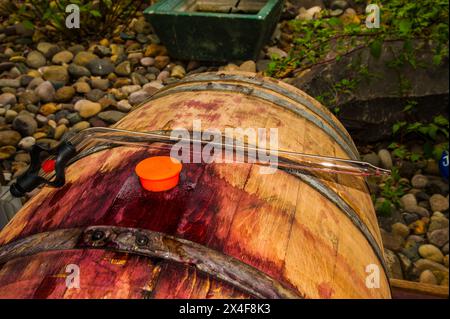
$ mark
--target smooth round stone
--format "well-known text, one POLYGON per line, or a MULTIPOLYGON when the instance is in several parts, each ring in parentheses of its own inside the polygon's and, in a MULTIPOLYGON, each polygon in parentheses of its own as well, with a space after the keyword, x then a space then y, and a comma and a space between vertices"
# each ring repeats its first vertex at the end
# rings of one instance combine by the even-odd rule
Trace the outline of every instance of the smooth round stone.
POLYGON ((385 149, 381 149, 378 153, 378 157, 380 158, 380 163, 383 168, 388 169, 392 169, 393 165, 392 159, 391 155, 389 151, 385 149))
POLYGON ((46 42, 39 42, 37 46, 37 50, 41 52, 47 59, 51 59, 56 53, 60 51, 60 48, 56 45, 52 43, 46 42))
POLYGON ((94 102, 96 102, 100 100, 106 93, 103 91, 98 89, 94 89, 92 90, 86 94, 86 98, 91 101, 94 102))
POLYGON ((110 82, 108 79, 104 79, 95 77, 91 79, 91 84, 94 89, 98 89, 103 91, 107 90, 110 86, 110 82))
POLYGON ((27 136, 31 136, 37 129, 38 125, 35 119, 31 116, 27 114, 19 114, 14 120, 12 125, 14 129, 21 133, 22 135, 27 136))
POLYGON ((73 86, 78 94, 79 93, 85 94, 90 92, 91 90, 91 88, 89 84, 85 82, 76 82, 73 86))
POLYGON ((427 238, 428 236, 428 241, 432 244, 438 247, 443 247, 449 240, 449 228, 441 228, 443 229, 438 229, 428 233, 427 238))
POLYGON ((406 238, 409 234, 410 230, 409 230, 408 226, 405 225, 401 223, 396 223, 391 226, 392 231, 391 231, 393 235, 398 235, 403 238, 406 238))
POLYGON ((128 112, 130 111, 132 107, 130 103, 126 100, 122 100, 118 102, 116 107, 117 107, 118 110, 124 112, 128 112))
POLYGON ((154 65, 157 69, 161 70, 165 68, 169 63, 170 62, 170 58, 167 56, 159 56, 155 57, 154 65))
POLYGON ((15 119, 18 114, 16 111, 10 109, 6 111, 4 117, 5 115, 5 119, 6 123, 11 123, 15 119))
POLYGON ((80 78, 85 76, 87 77, 91 76, 91 72, 85 67, 73 63, 69 65, 68 70, 68 71, 72 77, 76 78, 80 78))
POLYGON ((74 97, 75 93, 76 93, 74 88, 71 86, 66 86, 61 88, 56 91, 55 96, 56 101, 61 102, 65 102, 69 101, 74 97))
POLYGON ((435 276, 431 270, 425 270, 420 274, 419 281, 419 282, 427 284, 436 285, 438 284, 438 282, 435 276))
POLYGON ((146 67, 151 66, 154 64, 154 59, 150 57, 145 57, 140 60, 141 65, 146 67))
POLYGON ((127 85, 122 87, 121 86, 121 91, 128 95, 135 92, 139 91, 141 88, 141 86, 139 85, 127 85))
POLYGON ((51 82, 54 86, 59 87, 64 85, 68 83, 69 79, 69 74, 66 68, 62 66, 50 66, 45 68, 43 75, 44 79, 51 82))
POLYGON ((81 116, 77 113, 71 113, 67 115, 66 118, 69 122, 72 126, 73 125, 81 121, 82 121, 82 120, 81 116))
POLYGON ((75 104, 74 109, 79 112, 79 115, 83 118, 88 118, 93 116, 99 113, 102 109, 101 104, 99 103, 92 102, 88 100, 80 100, 75 104))
POLYGON ((151 97, 151 94, 148 92, 144 90, 139 90, 141 91, 133 92, 134 93, 130 94, 129 99, 128 98, 130 104, 134 106, 135 105, 139 104, 145 101, 151 97))
POLYGON ((56 126, 54 133, 54 139, 59 140, 68 130, 67 126, 63 124, 56 126))
POLYGON ((46 65, 46 59, 44 55, 38 51, 31 51, 27 56, 26 61, 27 65, 32 68, 35 69, 37 69, 41 67, 46 65))
POLYGON ((449 199, 440 194, 434 194, 429 200, 432 211, 434 212, 438 211, 443 212, 449 209, 449 199))
POLYGON ((13 146, 4 146, 0 147, 0 160, 4 160, 9 158, 13 156, 15 154, 16 150, 17 149, 13 146))
POLYGON ((239 66, 239 69, 240 71, 249 72, 255 73, 256 71, 256 63, 254 61, 250 60, 249 60, 247 61, 246 61, 239 66))
POLYGON ((170 76, 176 78, 180 79, 184 77, 186 74, 186 70, 180 65, 176 65, 172 68, 170 76))
POLYGON ((90 52, 82 51, 83 52, 78 52, 75 56, 73 60, 73 64, 74 63, 81 66, 85 66, 85 67, 92 61, 99 58, 98 57, 98 56, 90 52))
POLYGON ((0 106, 8 106, 6 105, 14 106, 17 102, 16 96, 14 94, 10 93, 2 93, 4 94, 0 94, 0 106))
POLYGON ((47 103, 43 105, 40 108, 39 112, 44 115, 47 116, 51 115, 49 114, 53 114, 56 112, 60 110, 60 108, 57 104, 53 103, 47 103))
POLYGON ((131 74, 131 64, 129 61, 125 61, 116 66, 115 71, 116 74, 120 76, 127 76, 131 74))
POLYGON ((36 142, 35 138, 29 136, 21 139, 18 144, 19 147, 24 150, 29 151, 35 143, 36 142))
POLYGON ((44 125, 48 123, 48 118, 46 116, 39 114, 36 115, 36 120, 40 125, 44 125))
POLYGON ((39 102, 40 98, 36 93, 36 92, 29 90, 25 91, 19 96, 19 103, 23 104, 24 105, 32 104, 36 104, 39 102))
POLYGON ((0 131, 0 146, 8 146, 8 145, 12 146, 16 146, 19 142, 21 139, 21 135, 17 132, 13 130, 7 130, 3 131, 0 131))
POLYGON ((74 56, 72 52, 65 50, 66 51, 62 51, 55 54, 52 59, 52 63, 57 64, 66 64, 71 62, 74 56))
POLYGON ((35 92, 43 102, 49 102, 53 100, 56 92, 54 87, 50 81, 45 81, 36 87, 35 92))
POLYGON ((86 66, 92 74, 92 75, 101 76, 105 76, 109 74, 110 73, 114 72, 114 65, 109 61, 105 59, 101 59, 97 58, 98 59, 91 60, 86 66))
POLYGON ((98 114, 98 117, 106 122, 113 124, 117 122, 125 116, 127 114, 117 111, 106 111, 98 114))
POLYGON ((91 126, 89 122, 85 121, 81 121, 81 122, 76 123, 71 129, 76 132, 78 132, 85 129, 89 128, 91 126))
POLYGON ((417 174, 411 179, 411 183, 414 188, 416 188, 421 189, 426 187, 429 181, 427 177, 423 175, 419 174, 417 174))
POLYGON ((444 257, 441 251, 435 246, 430 244, 426 244, 419 247, 418 251, 421 257, 438 263, 442 263, 443 261, 443 257, 444 257))

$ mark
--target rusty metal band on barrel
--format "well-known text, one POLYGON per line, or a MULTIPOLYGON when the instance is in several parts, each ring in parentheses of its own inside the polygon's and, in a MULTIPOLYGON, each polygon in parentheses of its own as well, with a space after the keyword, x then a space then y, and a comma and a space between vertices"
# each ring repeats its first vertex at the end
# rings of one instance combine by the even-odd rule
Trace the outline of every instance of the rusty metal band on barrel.
POLYGON ((261 271, 239 260, 207 247, 187 240, 148 230, 110 226, 92 226, 85 228, 78 228, 64 229, 40 233, 12 242, 0 247, 0 265, 18 257, 23 257, 47 251, 56 251, 76 249, 101 249, 163 259, 186 264, 193 266, 200 271, 219 279, 257 298, 283 299, 288 298, 305 298, 305 296, 292 289, 287 288, 276 280, 270 277, 261 271))
POLYGON ((258 79, 247 77, 242 77, 241 75, 221 74, 214 74, 207 74, 193 75, 186 78, 175 84, 169 85, 156 92, 150 100, 166 96, 174 92, 199 91, 210 91, 208 90, 239 92, 244 94, 251 95, 276 104, 297 114, 307 119, 317 126, 326 131, 327 134, 334 138, 352 159, 358 158, 358 152, 353 142, 343 131, 329 115, 309 101, 303 97, 293 92, 267 82, 262 79, 258 79), (293 104, 267 93, 261 91, 255 92, 255 88, 250 88, 237 84, 205 83, 201 83, 208 81, 238 81, 247 84, 253 84, 276 93, 284 96, 304 106, 308 109, 322 118, 326 124, 333 128, 335 132, 329 130, 325 129, 321 121, 308 114, 293 104), (348 145, 344 146, 337 140, 336 134, 348 145), (189 84, 194 83, 197 89, 193 89, 193 86, 180 86, 180 84, 189 84), (204 89, 199 89, 199 84, 204 89))

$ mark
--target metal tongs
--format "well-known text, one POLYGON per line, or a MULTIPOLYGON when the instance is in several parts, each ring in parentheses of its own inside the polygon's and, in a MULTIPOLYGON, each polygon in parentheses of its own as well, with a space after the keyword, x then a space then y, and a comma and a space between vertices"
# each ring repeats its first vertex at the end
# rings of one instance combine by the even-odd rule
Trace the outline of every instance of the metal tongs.
MULTIPOLYGON (((15 181, 10 187, 10 193, 15 197, 21 197, 44 184, 55 187, 62 187, 65 183, 65 169, 67 165, 84 156, 100 149, 123 145, 167 150, 177 143, 197 143, 202 146, 208 145, 225 149, 234 153, 235 157, 232 163, 252 163, 267 166, 274 162, 279 169, 302 172, 307 171, 320 171, 328 173, 347 174, 362 176, 376 176, 389 175, 390 171, 376 167, 368 163, 360 161, 299 153, 283 150, 274 150, 241 143, 233 144, 220 143, 194 138, 194 131, 190 138, 174 137, 175 134, 168 135, 161 131, 153 132, 139 132, 103 127, 101 128, 89 128, 81 131, 65 139, 55 149, 48 149, 36 144, 30 152, 31 162, 28 170, 15 181), (275 160, 271 162, 263 161, 259 158, 249 155, 258 152, 264 152, 275 160), (50 173, 42 168, 43 163, 50 160, 54 162, 54 168, 50 173), (245 156, 237 156, 238 153, 245 156)), ((222 135, 222 141, 227 141, 226 137, 222 135)))

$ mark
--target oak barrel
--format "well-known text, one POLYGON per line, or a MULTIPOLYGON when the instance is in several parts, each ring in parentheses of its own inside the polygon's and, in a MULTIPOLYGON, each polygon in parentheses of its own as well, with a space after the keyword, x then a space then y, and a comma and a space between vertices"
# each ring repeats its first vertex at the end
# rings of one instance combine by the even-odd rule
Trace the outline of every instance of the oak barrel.
MULTIPOLYGON (((166 192, 154 193, 143 190, 134 171, 137 162, 155 154, 155 150, 123 146, 98 151, 76 161, 66 169, 66 185, 58 189, 45 187, 29 201, 0 234, 0 298, 335 298, 390 298, 391 294, 384 264, 381 237, 369 192, 364 178, 359 176, 316 173, 294 174, 281 170, 269 175, 261 174, 256 164, 183 164, 179 186, 166 192), (378 269, 378 285, 367 284, 367 277, 378 269), (75 265, 79 271, 79 286, 75 284, 69 265, 75 265)), ((341 124, 325 107, 303 92, 283 82, 253 74, 218 72, 192 75, 157 92, 152 98, 118 122, 114 127, 137 131, 169 130, 180 127, 192 129, 193 120, 201 120, 202 128, 278 128, 279 148, 311 154, 357 159, 359 154, 349 135, 341 124)))

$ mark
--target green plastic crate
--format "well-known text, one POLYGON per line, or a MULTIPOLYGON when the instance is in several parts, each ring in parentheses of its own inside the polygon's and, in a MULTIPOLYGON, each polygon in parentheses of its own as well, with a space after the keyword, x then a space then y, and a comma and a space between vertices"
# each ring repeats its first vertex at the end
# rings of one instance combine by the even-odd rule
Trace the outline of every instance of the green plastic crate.
POLYGON ((183 60, 214 61, 247 60, 251 59, 256 60, 264 44, 269 40, 280 17, 284 0, 231 0, 161 0, 145 10, 144 13, 162 42, 167 48, 171 56, 183 60))

